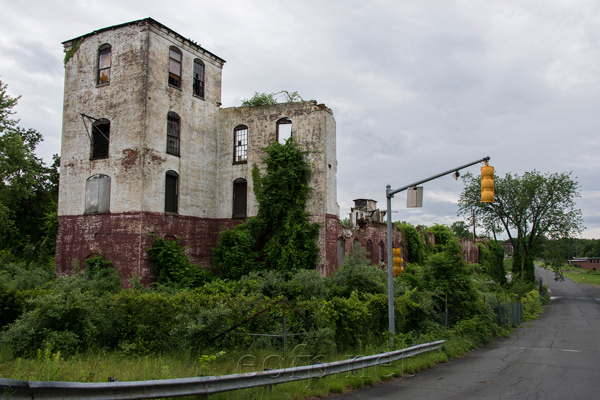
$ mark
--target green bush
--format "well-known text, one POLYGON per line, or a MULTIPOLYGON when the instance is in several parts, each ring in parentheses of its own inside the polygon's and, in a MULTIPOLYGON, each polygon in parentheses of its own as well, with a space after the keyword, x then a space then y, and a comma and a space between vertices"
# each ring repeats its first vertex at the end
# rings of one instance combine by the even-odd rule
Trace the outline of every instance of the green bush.
POLYGON ((524 308, 523 315, 525 321, 530 321, 538 318, 541 313, 543 312, 543 308, 541 304, 540 297, 538 290, 535 289, 528 292, 522 300, 524 308))
POLYGON ((201 266, 191 263, 189 257, 181 246, 178 238, 173 240, 166 240, 154 234, 154 242, 152 247, 148 251, 152 264, 151 268, 153 273, 156 275, 158 284, 182 288, 200 286, 213 278, 212 273, 205 268, 201 266))
POLYGON ((332 276, 327 282, 332 296, 348 297, 354 292, 363 294, 368 293, 374 294, 379 293, 385 293, 387 280, 385 272, 380 269, 376 266, 371 265, 366 256, 365 250, 359 246, 353 246, 352 251, 345 256, 343 264, 332 276))

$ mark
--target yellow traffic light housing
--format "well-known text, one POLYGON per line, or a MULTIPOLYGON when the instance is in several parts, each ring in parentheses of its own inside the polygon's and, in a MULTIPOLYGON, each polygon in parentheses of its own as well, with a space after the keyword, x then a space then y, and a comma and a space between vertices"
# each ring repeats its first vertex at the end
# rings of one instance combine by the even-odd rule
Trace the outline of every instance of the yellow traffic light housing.
POLYGON ((393 273, 394 277, 395 277, 399 275, 403 272, 404 268, 402 266, 403 261, 402 257, 402 253, 400 248, 393 248, 393 273))
POLYGON ((486 160, 485 166, 481 167, 481 203, 494 203, 494 167, 488 165, 488 163, 486 160))

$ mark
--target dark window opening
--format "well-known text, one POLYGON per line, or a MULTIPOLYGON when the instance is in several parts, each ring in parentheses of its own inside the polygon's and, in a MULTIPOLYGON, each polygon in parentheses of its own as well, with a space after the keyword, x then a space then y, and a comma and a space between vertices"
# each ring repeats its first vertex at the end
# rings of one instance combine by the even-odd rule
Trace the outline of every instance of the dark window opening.
POLYGON ((292 135, 292 123, 291 119, 287 118, 283 118, 278 120, 276 125, 276 129, 277 141, 283 145, 292 135))
POLYGON ((98 56, 98 69, 97 84, 108 84, 110 81, 111 57, 111 45, 107 44, 103 44, 99 49, 98 56))
POLYGON ((85 214, 91 214, 110 213, 110 198, 111 180, 110 176, 102 174, 98 174, 91 177, 86 181, 85 204, 85 214))
POLYGON ((242 178, 237 178, 233 183, 233 218, 247 218, 247 181, 242 178))
POLYGON ((174 171, 170 170, 166 172, 165 191, 165 212, 174 213, 178 213, 178 174, 174 171))
POLYGON ((367 253, 366 257, 372 262, 370 263, 374 263, 374 259, 373 246, 372 241, 369 239, 367 242, 367 253))
POLYGON ((248 136, 248 127, 244 125, 238 125, 234 130, 234 164, 239 163, 247 163, 248 136))
POLYGON ((168 112, 167 137, 167 153, 174 155, 179 156, 180 152, 180 118, 177 113, 173 112, 168 112))
POLYGON ((379 243, 379 261, 383 263, 385 263, 384 245, 384 244, 381 240, 379 243))
POLYGON ((91 159, 107 158, 109 156, 110 122, 108 119, 100 119, 93 122, 92 127, 92 144, 91 159))
POLYGON ((169 76, 168 81, 169 85, 179 88, 181 88, 181 81, 182 59, 182 55, 181 51, 177 48, 172 46, 169 50, 169 76))
POLYGON ((337 265, 338 269, 343 263, 345 255, 345 239, 343 238, 338 238, 337 243, 337 265))
POLYGON ((194 60, 193 81, 193 94, 200 97, 204 98, 204 72, 205 68, 203 63, 199 59, 194 60))

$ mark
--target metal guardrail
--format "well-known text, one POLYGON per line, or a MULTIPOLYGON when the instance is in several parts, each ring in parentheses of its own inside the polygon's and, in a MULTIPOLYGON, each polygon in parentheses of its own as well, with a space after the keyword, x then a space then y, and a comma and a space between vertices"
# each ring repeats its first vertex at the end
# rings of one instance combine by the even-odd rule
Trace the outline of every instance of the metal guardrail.
POLYGON ((94 383, 42 381, 31 381, 0 379, 0 399, 34 399, 38 400, 81 399, 87 400, 100 399, 150 399, 213 394, 223 392, 321 377, 381 365, 440 348, 444 340, 409 347, 405 349, 346 360, 305 366, 231 375, 145 381, 94 383))

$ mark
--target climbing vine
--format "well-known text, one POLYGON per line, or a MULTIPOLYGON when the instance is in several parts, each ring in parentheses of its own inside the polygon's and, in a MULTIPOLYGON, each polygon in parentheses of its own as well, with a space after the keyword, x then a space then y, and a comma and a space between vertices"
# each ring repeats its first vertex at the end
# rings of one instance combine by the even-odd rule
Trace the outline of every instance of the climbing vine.
POLYGON ((68 62, 78 50, 83 40, 84 39, 80 39, 75 41, 74 41, 70 48, 67 51, 65 48, 64 53, 65 51, 64 63, 65 67, 68 62))
POLYGON ((301 150, 291 138, 284 144, 275 142, 265 149, 267 155, 264 159, 265 168, 262 174, 256 164, 253 169, 254 192, 259 206, 258 215, 233 229, 223 232, 214 253, 214 263, 220 269, 222 276, 229 278, 237 278, 254 270, 265 269, 287 271, 315 267, 319 251, 316 242, 318 231, 318 225, 309 223, 305 207, 310 188, 308 184, 310 173, 310 167, 305 159, 306 152, 301 150))

